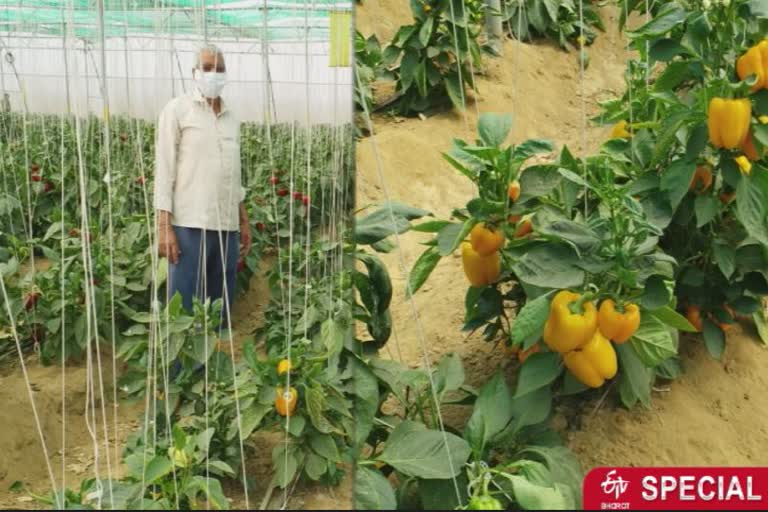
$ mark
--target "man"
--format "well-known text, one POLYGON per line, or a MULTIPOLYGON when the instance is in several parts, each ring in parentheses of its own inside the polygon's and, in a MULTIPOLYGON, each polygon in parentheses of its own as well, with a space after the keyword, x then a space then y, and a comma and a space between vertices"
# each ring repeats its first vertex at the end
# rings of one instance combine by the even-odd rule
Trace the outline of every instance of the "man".
POLYGON ((170 101, 160 113, 157 129, 156 152, 155 201, 158 218, 158 234, 159 254, 169 260, 168 293, 170 298, 180 292, 184 308, 191 312, 194 298, 225 299, 222 327, 228 327, 228 314, 233 300, 238 257, 243 258, 250 252, 252 238, 244 205, 245 191, 241 184, 240 125, 219 94, 226 82, 226 68, 223 54, 215 45, 206 45, 198 51, 193 72, 194 86, 191 92, 170 101))

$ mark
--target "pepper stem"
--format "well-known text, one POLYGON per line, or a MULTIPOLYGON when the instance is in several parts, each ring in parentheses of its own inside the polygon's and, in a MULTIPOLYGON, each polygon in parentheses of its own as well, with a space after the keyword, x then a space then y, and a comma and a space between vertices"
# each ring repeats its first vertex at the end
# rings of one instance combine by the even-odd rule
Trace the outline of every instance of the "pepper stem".
POLYGON ((568 307, 571 313, 581 315, 584 313, 583 305, 586 301, 590 300, 594 297, 594 293, 590 291, 587 291, 576 300, 568 304, 568 307))

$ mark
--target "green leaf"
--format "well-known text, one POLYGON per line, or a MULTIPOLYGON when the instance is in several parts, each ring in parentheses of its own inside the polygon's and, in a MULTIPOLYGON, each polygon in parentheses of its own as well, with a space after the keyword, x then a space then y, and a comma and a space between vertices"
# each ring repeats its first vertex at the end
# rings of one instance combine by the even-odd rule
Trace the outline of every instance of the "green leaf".
POLYGON ((563 485, 571 489, 576 503, 568 508, 576 510, 581 502, 581 496, 583 473, 579 460, 574 453, 564 446, 530 446, 524 448, 519 455, 525 455, 528 459, 541 461, 548 467, 553 481, 563 485))
POLYGON ((60 234, 62 227, 62 222, 58 221, 51 224, 43 238, 43 241, 47 241, 55 234, 60 234))
POLYGON ((435 18, 431 16, 426 19, 419 32, 419 39, 422 45, 422 46, 426 47, 428 44, 433 32, 435 18))
POLYGON ((327 460, 314 453, 311 452, 307 453, 304 469, 307 475, 311 480, 316 481, 320 480, 327 470, 328 465, 327 460))
POLYGON ((446 226, 438 232, 437 241, 440 256, 447 256, 454 252, 465 238, 473 226, 473 222, 470 220, 461 224, 456 223, 452 223, 446 226))
POLYGON ((688 332, 696 332, 696 328, 683 316, 670 307, 666 306, 664 307, 648 311, 652 315, 665 324, 675 329, 688 332))
POLYGON ((653 310, 660 308, 668 304, 670 300, 670 292, 666 285, 664 277, 656 274, 651 276, 646 280, 644 293, 641 297, 642 304, 645 308, 653 310))
POLYGON ((651 394, 651 388, 654 372, 652 368, 647 368, 639 358, 630 344, 614 345, 619 359, 621 370, 619 373, 619 389, 621 400, 626 407, 632 407, 639 401, 646 406, 650 406, 651 394))
POLYGON ((708 129, 705 123, 701 123, 692 130, 686 148, 686 155, 688 159, 697 159, 708 143, 708 129))
POLYGON ((326 407, 325 397, 323 391, 318 388, 307 388, 306 395, 306 404, 310 419, 313 425, 319 432, 327 434, 333 432, 333 427, 325 416, 324 411, 326 407))
POLYGON ((288 487, 293 480, 298 468, 298 464, 295 453, 291 452, 286 456, 284 444, 280 444, 273 451, 273 464, 274 468, 273 475, 274 482, 279 488, 284 489, 288 487))
POLYGON ((164 456, 154 456, 146 465, 142 479, 147 485, 151 485, 157 482, 167 475, 171 473, 173 469, 173 464, 170 459, 164 456))
POLYGON ((208 462, 208 466, 213 470, 212 473, 233 478, 235 479, 236 473, 232 467, 228 464, 222 461, 218 460, 213 460, 208 462))
POLYGON ((570 220, 564 219, 542 227, 538 230, 541 235, 545 236, 549 236, 563 240, 572 244, 580 251, 590 251, 600 244, 600 239, 594 231, 585 225, 570 220))
POLYGON ((752 174, 741 179, 737 187, 736 212, 737 217, 744 226, 748 234, 765 246, 768 246, 768 172, 764 169, 758 168, 753 170, 752 174))
POLYGON ((522 345, 524 341, 535 337, 538 338, 542 332, 549 313, 550 299, 550 294, 548 293, 526 303, 517 315, 510 331, 510 339, 511 345, 522 345))
POLYGON ((441 256, 437 248, 431 247, 424 251, 416 262, 408 277, 408 286, 406 290, 406 296, 413 294, 424 284, 441 259, 441 256))
POLYGON ((512 127, 512 116, 508 114, 482 113, 478 123, 478 132, 481 139, 487 146, 494 147, 501 146, 505 141, 512 127))
POLYGON ((648 367, 656 366, 677 354, 677 340, 663 322, 651 315, 642 315, 640 326, 637 331, 632 337, 630 342, 637 355, 644 364, 648 367))
POLYGON ((630 37, 648 37, 648 38, 660 36, 668 32, 678 25, 683 23, 687 15, 687 11, 675 2, 668 2, 657 12, 653 19, 638 29, 629 33, 630 37))
POLYGON ((508 475, 508 478, 512 481, 515 500, 520 507, 525 510, 569 510, 573 505, 569 505, 568 501, 558 489, 554 487, 548 487, 537 485, 519 476, 508 475))
POLYGON ((660 92, 673 90, 690 76, 691 72, 691 66, 690 61, 684 60, 670 62, 657 78, 653 86, 653 90, 660 92))
POLYGON ((760 338, 764 344, 768 346, 768 318, 765 313, 761 310, 754 313, 753 318, 760 338))
POLYGON ((314 452, 326 459, 332 462, 340 462, 340 458, 337 446, 332 436, 325 434, 312 434, 309 439, 309 443, 314 452))
POLYGON ((416 70, 419 64, 419 55, 416 50, 408 48, 405 51, 399 67, 399 82, 401 91, 407 91, 413 82, 416 74, 416 70))
POLYGON ((419 94, 422 98, 426 98, 428 96, 429 92, 427 75, 426 62, 422 61, 416 68, 414 78, 419 94))
POLYGON ((431 221, 427 221, 416 225, 411 226, 411 231, 431 233, 436 233, 440 231, 447 226, 453 224, 449 221, 439 220, 435 220, 431 221))
POLYGON ((730 304, 736 313, 743 315, 750 315, 759 310, 761 306, 760 300, 754 297, 748 296, 742 296, 732 301, 730 304))
POLYGON ((367 467, 358 465, 355 471, 354 500, 354 508, 357 510, 397 510, 397 500, 393 489, 390 483, 380 472, 367 467))
POLYGON ((765 2, 765 0, 749 0, 748 5, 749 5, 750 13, 757 18, 768 18, 768 3, 765 2))
POLYGON ((492 378, 481 387, 473 412, 465 428, 464 437, 469 443, 478 457, 482 458, 488 443, 493 437, 503 430, 512 418, 512 396, 502 374, 497 372, 492 378))
POLYGON ((680 44, 675 39, 665 38, 654 41, 651 45, 649 54, 652 59, 663 62, 671 61, 676 56, 688 51, 680 44))
POLYGON ((660 185, 661 190, 666 192, 673 208, 676 209, 685 195, 688 191, 695 172, 696 166, 694 161, 683 159, 678 159, 670 164, 668 168, 664 170, 661 176, 660 185))
POLYGON ((695 198, 694 206, 697 222, 697 227, 702 227, 714 219, 720 210, 721 204, 719 200, 710 195, 700 195, 695 198))
POLYGON ((673 215, 673 209, 668 199, 661 194, 652 194, 642 199, 641 204, 648 220, 650 222, 659 229, 665 229, 671 222, 673 215))
POLYGON ((453 478, 463 471, 463 467, 470 455, 471 449, 467 442, 453 434, 443 431, 428 430, 423 424, 410 421, 402 421, 391 433, 383 451, 377 459, 389 465, 407 476, 423 479, 444 479, 453 478))
POLYGON ((193 476, 187 482, 185 487, 179 490, 191 501, 195 501, 199 494, 206 496, 212 508, 216 510, 227 510, 229 507, 229 503, 224 494, 220 481, 214 478, 208 478, 201 476, 193 476))
POLYGON ((524 202, 531 198, 536 198, 549 195, 562 181, 562 177, 556 165, 537 165, 528 167, 520 174, 518 179, 521 189, 521 195, 518 202, 524 202))
POLYGON ((514 427, 515 431, 527 426, 541 423, 547 419, 551 411, 552 405, 552 389, 548 386, 544 386, 536 390, 513 399, 512 410, 514 418, 514 427))
POLYGON ((428 211, 391 201, 386 203, 369 215, 355 219, 355 240, 358 245, 371 245, 377 243, 394 234, 400 234, 406 232, 410 227, 409 221, 431 215, 428 211))
POLYGON ((444 81, 447 93, 454 107, 458 109, 464 109, 465 100, 463 83, 461 82, 457 73, 450 73, 444 76, 444 81))
POLYGON ((708 352, 713 358, 720 359, 725 349, 725 334, 718 326, 707 318, 703 318, 703 339, 708 352))
MULTIPOLYGON (((555 149, 552 141, 544 139, 528 139, 513 148, 513 161, 522 162, 534 155, 550 153, 555 149)), ((526 171, 532 171, 537 172, 536 167, 554 167, 552 166, 533 166, 526 168, 526 171)))
POLYGON ((517 389, 514 397, 519 397, 538 389, 548 385, 555 380, 560 373, 562 368, 561 359, 560 355, 553 352, 542 352, 533 354, 525 361, 521 367, 517 382, 517 389))
POLYGON ((342 350, 346 332, 345 328, 337 321, 331 318, 325 320, 321 326, 321 338, 324 346, 330 354, 337 354, 342 350))
POLYGON ((374 425, 374 419, 378 410, 379 400, 379 383, 375 376, 367 366, 355 359, 348 359, 348 361, 354 361, 353 371, 354 375, 354 391, 357 396, 354 401, 353 410, 354 420, 354 430, 351 434, 351 444, 353 448, 358 449, 364 445, 374 425))
POLYGON ((447 392, 458 391, 464 383, 465 379, 465 374, 461 358, 458 354, 450 353, 442 357, 438 365, 434 375, 435 386, 441 396, 447 392))
POLYGON ((666 360, 655 368, 656 375, 662 378, 672 380, 680 377, 683 373, 681 362, 677 356, 666 360))
POLYGON ((389 308, 392 296, 392 285, 390 277, 386 267, 382 261, 375 255, 362 253, 358 253, 357 257, 365 264, 368 272, 368 277, 373 291, 376 295, 378 304, 378 311, 383 312, 389 308))
POLYGON ((730 245, 722 243, 714 242, 713 245, 713 254, 715 261, 723 274, 726 278, 730 278, 736 270, 736 252, 730 245))
POLYGON ((543 288, 566 288, 577 287, 583 284, 585 273, 576 266, 579 259, 573 250, 566 245, 560 244, 547 244, 545 245, 538 245, 529 250, 513 267, 515 273, 524 283, 543 288))
POLYGON ((650 164, 654 166, 669 158, 671 153, 670 149, 677 139, 677 134, 682 125, 688 120, 689 110, 678 112, 666 116, 662 121, 662 125, 658 133, 650 164))
POLYGON ((462 472, 456 479, 455 485, 453 479, 445 479, 441 480, 431 479, 425 479, 419 480, 418 485, 419 496, 423 510, 456 510, 468 501, 467 489, 468 483, 466 472, 462 472), (458 485, 459 495, 457 498, 456 489, 458 485))

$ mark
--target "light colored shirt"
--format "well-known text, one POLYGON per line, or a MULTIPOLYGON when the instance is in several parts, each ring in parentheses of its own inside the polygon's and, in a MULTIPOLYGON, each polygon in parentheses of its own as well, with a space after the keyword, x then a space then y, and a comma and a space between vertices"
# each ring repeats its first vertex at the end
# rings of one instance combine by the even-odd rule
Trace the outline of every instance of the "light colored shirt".
POLYGON ((156 130, 155 209, 171 212, 173 226, 229 231, 239 231, 239 204, 246 196, 241 181, 240 139, 240 123, 221 100, 221 111, 217 116, 196 87, 192 92, 171 100, 161 112, 156 130))

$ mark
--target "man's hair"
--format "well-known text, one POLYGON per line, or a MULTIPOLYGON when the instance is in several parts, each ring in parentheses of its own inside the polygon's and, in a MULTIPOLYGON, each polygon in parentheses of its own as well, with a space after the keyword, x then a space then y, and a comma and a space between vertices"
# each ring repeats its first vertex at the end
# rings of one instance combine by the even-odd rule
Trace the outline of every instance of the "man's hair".
POLYGON ((223 60, 224 56, 222 51, 215 45, 210 43, 204 45, 200 47, 196 53, 194 64, 194 68, 199 69, 201 66, 201 55, 204 53, 209 53, 214 55, 219 59, 223 60))

